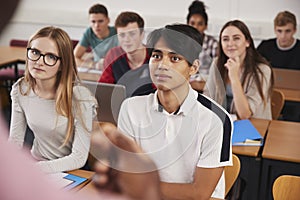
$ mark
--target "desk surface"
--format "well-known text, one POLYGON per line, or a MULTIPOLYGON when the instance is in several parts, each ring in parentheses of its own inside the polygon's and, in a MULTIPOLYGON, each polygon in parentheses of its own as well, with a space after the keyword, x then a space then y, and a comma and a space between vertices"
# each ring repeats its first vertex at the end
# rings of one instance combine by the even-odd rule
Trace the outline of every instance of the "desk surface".
POLYGON ((89 180, 75 187, 76 188, 72 189, 76 191, 82 188, 91 181, 93 176, 95 173, 95 172, 84 170, 77 169, 77 170, 68 171, 67 173, 75 175, 86 178, 89 180))
MULTIPOLYGON (((257 157, 258 155, 258 153, 261 147, 259 146, 233 146, 232 149, 232 151, 234 154, 243 155, 254 157, 257 157)), ((256 129, 257 129, 262 136, 263 137, 265 137, 267 131, 270 123, 270 120, 260 119, 256 119, 252 118, 251 121, 256 129)))
POLYGON ((100 78, 101 74, 97 73, 85 72, 78 72, 78 75, 81 80, 93 81, 97 82, 100 78))
MULTIPOLYGON (((296 90, 280 88, 275 88, 283 92, 285 96, 285 100, 290 101, 300 102, 300 90, 296 90)), ((204 88, 205 85, 205 81, 191 81, 190 83, 193 89, 198 90, 196 91, 202 92, 204 88)))
POLYGON ((21 62, 25 62, 26 54, 26 48, 20 47, 14 47, 4 46, 0 46, 0 67, 8 65, 12 63, 21 62))
MULTIPOLYGON (((80 194, 84 194, 95 195, 101 195, 98 197, 103 197, 100 199, 109 199, 126 200, 130 200, 124 196, 115 194, 113 194, 104 190, 100 190, 96 188, 96 186, 92 183, 94 182, 90 182, 79 191, 80 194)), ((210 198, 210 200, 221 200, 223 199, 214 198, 210 198)))
POLYGON ((264 148, 262 153, 262 157, 265 158, 284 161, 295 162, 300 163, 300 150, 299 146, 300 142, 300 123, 294 122, 283 121, 273 120, 270 124, 268 131, 268 135, 265 142, 264 148))
POLYGON ((283 92, 284 96, 285 96, 285 100, 291 101, 300 102, 300 90, 285 89, 283 88, 275 88, 283 92))

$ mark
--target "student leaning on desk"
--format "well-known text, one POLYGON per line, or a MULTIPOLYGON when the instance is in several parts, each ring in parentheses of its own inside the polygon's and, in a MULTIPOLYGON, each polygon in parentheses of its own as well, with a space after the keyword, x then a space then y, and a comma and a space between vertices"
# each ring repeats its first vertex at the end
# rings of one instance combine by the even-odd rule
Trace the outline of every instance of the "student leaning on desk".
POLYGON ((109 26, 110 19, 108 15, 108 10, 104 5, 100 4, 96 4, 91 6, 89 10, 89 16, 90 26, 86 29, 79 42, 76 46, 74 50, 74 54, 76 59, 77 66, 83 67, 94 68, 99 69, 102 64, 103 66, 103 60, 108 50, 118 45, 118 40, 116 36, 116 28, 109 26), (93 55, 89 54, 86 54, 88 48, 92 48, 93 55))
POLYGON ((271 67, 268 63, 255 49, 253 40, 250 34, 248 27, 242 21, 234 20, 226 23, 220 31, 219 40, 219 50, 218 57, 214 60, 210 69, 209 76, 204 89, 204 94, 212 98, 226 109, 229 113, 237 115, 238 119, 246 119, 252 117, 272 120, 271 107, 271 97, 273 86, 273 75, 271 67))
POLYGON ((25 76, 21 78, 13 85, 11 93, 12 103, 12 114, 11 119, 9 141, 23 147, 27 124, 32 131, 35 137, 31 151, 32 156, 36 160, 38 165, 47 173, 58 172, 76 169, 84 166, 88 157, 90 142, 90 136, 92 129, 93 116, 96 116, 96 112, 97 102, 88 89, 83 86, 79 83, 73 52, 72 43, 67 33, 60 28, 52 27, 44 27, 36 32, 30 39, 27 46, 27 52, 25 76))
MULTIPOLYGON (((300 40, 295 37, 297 29, 297 25, 296 16, 292 13, 288 11, 282 11, 277 14, 274 20, 274 31, 277 37, 266 40, 264 40, 258 45, 257 49, 261 55, 265 57, 271 64, 275 68, 279 68, 291 70, 300 70, 300 40)), ((286 101, 284 107, 282 111, 282 119, 290 121, 300 121, 300 105, 294 102, 290 101, 286 101)), ((299 82, 294 82, 294 84, 299 86, 299 82)))
POLYGON ((296 16, 292 13, 288 11, 282 11, 277 14, 274 20, 274 31, 276 35, 276 38, 272 38, 267 40, 263 40, 257 47, 258 52, 264 57, 271 63, 272 67, 278 68, 289 69, 300 70, 300 40, 295 37, 297 29, 297 25, 296 16))

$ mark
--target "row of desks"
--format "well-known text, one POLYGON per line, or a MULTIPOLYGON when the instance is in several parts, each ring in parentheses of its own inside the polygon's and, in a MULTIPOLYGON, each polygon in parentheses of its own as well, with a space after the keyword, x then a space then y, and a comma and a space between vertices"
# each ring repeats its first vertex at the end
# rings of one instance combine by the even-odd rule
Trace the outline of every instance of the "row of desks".
POLYGON ((274 120, 270 123, 264 147, 262 153, 261 175, 260 184, 259 195, 259 199, 272 200, 272 186, 275 180, 278 176, 287 174, 300 176, 300 150, 299 146, 300 142, 300 123, 295 122, 279 121, 274 120))
MULTIPOLYGON (((74 171, 69 171, 68 173, 83 177, 88 179, 89 180, 79 185, 73 189, 72 190, 77 192, 84 197, 85 197, 88 199, 89 196, 97 197, 92 199, 112 199, 125 200, 129 200, 127 199, 129 198, 124 195, 112 193, 106 190, 97 188, 93 182, 94 181, 91 181, 93 176, 95 173, 95 172, 83 170, 72 170, 74 171)), ((221 200, 223 199, 210 198, 210 200, 221 200)))
MULTIPOLYGON (((79 192, 82 195, 88 195, 97 196, 101 197, 98 199, 113 199, 124 200, 128 200, 128 198, 124 196, 110 193, 110 192, 103 190, 103 189, 101 190, 94 185, 93 182, 90 182, 82 188, 79 192)), ((224 200, 222 199, 214 198, 210 198, 210 200, 224 200)))
MULTIPOLYGON (((300 90, 296 90, 283 88, 275 88, 281 91, 284 95, 285 96, 285 100, 290 101, 296 102, 300 102, 300 90)), ((195 90, 199 91, 203 91, 205 85, 205 81, 193 81, 192 80, 191 85, 195 90)))
MULTIPOLYGON (((1 46, 0 49, 0 69, 4 67, 10 66, 13 64, 19 63, 23 63, 25 62, 26 54, 26 48, 20 47, 1 46)), ((300 90, 292 90, 288 89, 278 88, 280 90, 284 93, 285 97, 286 100, 300 102, 300 90)), ((79 72, 79 77, 83 80, 97 81, 98 80, 100 75, 96 73, 83 72, 79 72)), ((202 91, 204 87, 205 83, 206 82, 191 82, 192 87, 198 91, 202 91)))
POLYGON ((254 146, 233 146, 233 153, 239 156, 241 163, 241 167, 240 178, 244 186, 243 188, 242 199, 260 199, 267 200, 272 199, 272 186, 275 179, 279 176, 285 174, 300 175, 300 150, 299 146, 300 142, 300 123, 276 120, 268 121, 270 120, 252 119, 250 120, 264 138, 264 145, 260 147, 254 146))

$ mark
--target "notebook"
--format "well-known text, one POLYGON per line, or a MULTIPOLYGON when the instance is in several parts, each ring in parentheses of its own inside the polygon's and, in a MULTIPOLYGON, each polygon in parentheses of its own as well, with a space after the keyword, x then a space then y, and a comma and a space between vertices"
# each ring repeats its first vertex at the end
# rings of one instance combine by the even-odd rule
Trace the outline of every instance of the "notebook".
POLYGON ((237 120, 233 122, 233 126, 234 128, 232 138, 232 145, 235 146, 262 146, 263 144, 263 138, 257 130, 253 125, 250 120, 246 119, 244 120, 237 120))
POLYGON ((119 111, 122 103, 123 101, 126 97, 126 91, 125 86, 116 84, 112 84, 96 82, 88 81, 82 81, 83 84, 90 90, 97 100, 99 107, 97 115, 98 121, 103 122, 110 122, 116 125, 117 125, 119 111))
POLYGON ((283 69, 277 68, 273 68, 274 76, 274 87, 277 88, 289 89, 300 90, 300 70, 283 69))

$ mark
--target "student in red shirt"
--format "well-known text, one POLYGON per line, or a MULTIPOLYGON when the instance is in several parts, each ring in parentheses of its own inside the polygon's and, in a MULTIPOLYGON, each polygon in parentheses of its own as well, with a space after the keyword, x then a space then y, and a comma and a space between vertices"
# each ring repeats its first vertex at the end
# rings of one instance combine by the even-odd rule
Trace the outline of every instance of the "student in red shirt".
POLYGON ((117 30, 119 42, 120 46, 111 49, 107 54, 104 60, 104 70, 99 81, 100 82, 118 84, 124 85, 126 88, 127 97, 131 96, 142 95, 151 93, 156 89, 152 84, 150 76, 148 62, 149 64, 150 54, 149 49, 146 48, 142 41, 144 37, 144 21, 142 17, 136 13, 132 12, 122 12, 117 18, 115 22, 115 26, 117 30))

